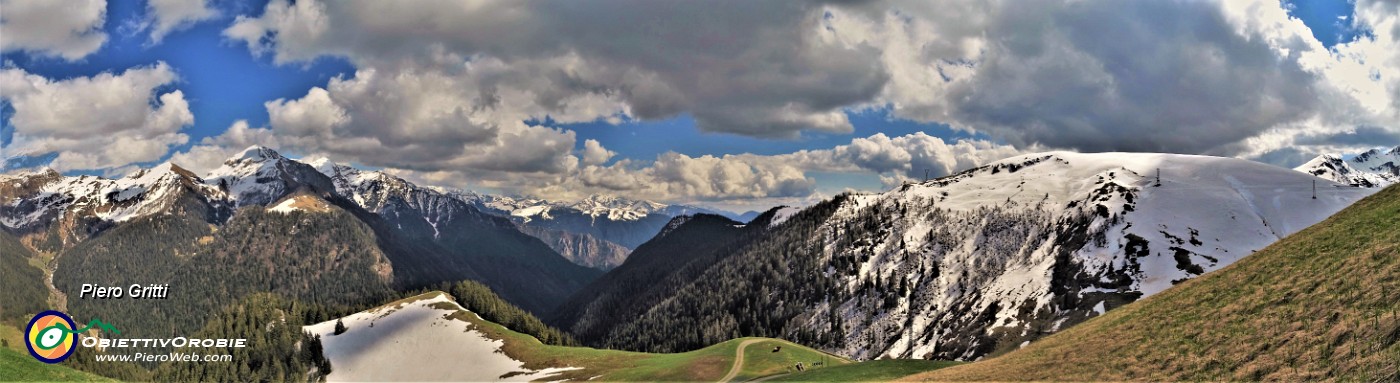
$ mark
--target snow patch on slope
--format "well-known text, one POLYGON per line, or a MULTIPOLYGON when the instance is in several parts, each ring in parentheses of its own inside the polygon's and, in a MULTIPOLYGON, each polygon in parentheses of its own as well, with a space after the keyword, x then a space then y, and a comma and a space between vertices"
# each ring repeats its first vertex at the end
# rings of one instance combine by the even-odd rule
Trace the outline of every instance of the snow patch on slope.
POLYGON ((511 358, 502 351, 503 341, 487 338, 469 322, 449 317, 456 314, 477 315, 464 309, 444 293, 437 292, 415 297, 413 301, 372 309, 341 318, 348 331, 338 335, 334 334, 336 320, 306 326, 304 330, 321 336, 325 355, 332 362, 332 373, 327 377, 327 381, 522 381, 545 380, 561 372, 578 368, 551 368, 537 371, 524 368, 522 362, 511 358))
POLYGON ((268 209, 269 211, 281 213, 285 214, 300 210, 295 206, 295 199, 287 199, 282 202, 268 209))
POLYGON ((284 199, 268 209, 270 211, 284 214, 288 214, 297 211, 320 212, 325 212, 330 209, 330 205, 323 200, 314 196, 303 194, 297 194, 284 199))
POLYGON ((800 207, 783 206, 778 210, 775 213, 770 223, 770 227, 774 227, 778 226, 802 210, 800 207))
POLYGON ((538 205, 536 206, 532 206, 516 209, 510 212, 510 216, 515 217, 522 218, 524 222, 529 222, 534 217, 538 216, 542 219, 553 219, 549 214, 550 206, 546 205, 538 205))

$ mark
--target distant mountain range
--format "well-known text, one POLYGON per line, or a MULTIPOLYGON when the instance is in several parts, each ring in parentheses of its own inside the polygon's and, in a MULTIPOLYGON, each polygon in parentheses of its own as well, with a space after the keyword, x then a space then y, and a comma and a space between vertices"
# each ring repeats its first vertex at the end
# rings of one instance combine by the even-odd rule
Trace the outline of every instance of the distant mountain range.
POLYGON ((1338 183, 1361 187, 1381 187, 1400 182, 1400 145, 1388 151, 1380 149, 1374 149, 1360 154, 1350 159, 1343 159, 1341 155, 1329 154, 1319 156, 1296 168, 1296 170, 1338 183))
POLYGON ((639 247, 628 261, 572 296, 549 320, 589 345, 658 352, 684 351, 741 335, 782 337, 860 359, 888 357, 970 360, 1005 351, 1224 266, 1325 218, 1376 190, 1319 180, 1314 198, 1312 175, 1241 159, 1169 154, 1052 152, 1013 157, 936 180, 907 184, 881 194, 846 194, 804 209, 776 208, 745 225, 719 217, 677 219, 657 237, 639 247))
POLYGON ((621 264, 632 250, 652 237, 673 217, 699 213, 730 216, 728 213, 687 205, 669 205, 648 201, 640 201, 611 196, 594 195, 579 201, 565 202, 491 195, 468 192, 450 192, 484 212, 510 218, 520 226, 523 231, 543 240, 561 254, 579 264, 606 270, 621 264))

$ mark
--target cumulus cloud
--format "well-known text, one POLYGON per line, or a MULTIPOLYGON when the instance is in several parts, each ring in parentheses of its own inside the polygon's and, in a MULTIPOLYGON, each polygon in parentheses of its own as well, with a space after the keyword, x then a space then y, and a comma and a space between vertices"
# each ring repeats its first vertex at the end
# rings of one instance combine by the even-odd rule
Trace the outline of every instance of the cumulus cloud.
MULTIPOLYGON (((561 199, 604 193, 674 202, 808 199, 818 188, 812 172, 875 173, 887 184, 947 174, 1025 152, 1052 148, 1181 152, 1241 156, 1286 165, 1320 152, 1381 145, 1400 136, 1400 26, 1395 2, 1358 0, 1354 24, 1370 33, 1328 49, 1274 1, 1163 2, 1075 1, 894 3, 890 2, 604 2, 600 3, 492 1, 419 3, 288 1, 273 0, 257 15, 239 15, 223 35, 280 64, 296 64, 327 56, 347 57, 358 70, 298 97, 267 101, 268 126, 254 128, 243 122, 173 157, 191 168, 211 167, 247 145, 262 144, 386 169, 424 183, 485 188, 561 199), (947 124, 991 139, 948 141, 921 133, 892 137, 879 133, 830 148, 775 155, 688 155, 668 152, 653 158, 622 158, 595 139, 579 143, 573 131, 523 123, 546 119, 562 123, 693 116, 700 130, 769 138, 801 138, 803 132, 850 133, 849 111, 886 108, 897 118, 947 124)), ((169 102, 160 105, 184 105, 177 91, 169 102)))
MULTIPOLYGON (((1338 50, 1343 56, 1350 56, 1360 61, 1366 70, 1362 72, 1370 76, 1371 81, 1381 83, 1388 92, 1390 115, 1400 121, 1400 2, 1380 0, 1358 0, 1355 5, 1356 9, 1355 23, 1357 27, 1371 32, 1371 35, 1343 45, 1338 50)), ((1361 94, 1382 101, 1384 92, 1370 91, 1361 94)), ((1353 83, 1363 83, 1356 72, 1347 78, 1353 83)), ((1380 105, 1367 105, 1374 109, 1381 109, 1380 105)))
POLYGON ((850 144, 837 146, 831 149, 803 151, 780 157, 785 162, 796 163, 803 167, 811 170, 876 173, 886 177, 886 184, 914 179, 920 179, 926 175, 933 178, 940 177, 1026 152, 1007 145, 1003 145, 983 140, 960 140, 950 143, 922 132, 892 138, 880 133, 864 138, 854 138, 850 144))
POLYGON ((646 163, 625 159, 608 166, 594 165, 583 166, 572 176, 529 182, 519 182, 515 192, 556 199, 573 199, 597 193, 626 195, 630 197, 672 202, 679 201, 712 201, 809 196, 814 191, 815 181, 805 175, 803 169, 777 160, 772 157, 746 154, 717 156, 705 155, 695 157, 673 152, 667 152, 646 163))
MULTIPOLYGON (((483 189, 561 200, 577 199, 594 194, 624 195, 633 198, 679 203, 702 201, 730 206, 769 206, 780 203, 806 203, 817 197, 817 183, 810 173, 876 173, 888 185, 923 177, 925 168, 930 170, 930 176, 939 177, 1022 153, 1016 149, 982 140, 965 139, 949 142, 921 133, 895 137, 877 134, 830 148, 772 155, 743 154, 691 156, 674 152, 663 153, 650 160, 621 159, 605 166, 607 159, 615 155, 596 140, 585 140, 578 157, 568 155, 566 169, 556 172, 531 172, 507 171, 479 164, 461 168, 428 169, 387 166, 384 171, 424 184, 462 188, 483 189)), ((264 145, 327 157, 339 162, 365 163, 358 157, 327 155, 326 147, 311 146, 276 132, 276 128, 250 128, 246 122, 240 120, 221 135, 205 139, 188 150, 171 156, 172 161, 200 174, 216 168, 221 162, 250 145, 264 145)), ((490 154, 499 161, 511 162, 516 154, 507 150, 490 154)), ((508 147, 536 139, 527 138, 496 147, 508 147)), ((572 146, 572 132, 566 132, 572 146)), ((552 149, 567 152, 567 148, 552 149)))
POLYGON ((209 0, 148 0, 148 21, 150 32, 150 38, 152 42, 159 42, 168 34, 191 26, 198 22, 218 17, 218 11, 209 5, 209 0))
POLYGON ((49 166, 62 170, 102 169, 158 160, 166 154, 171 146, 184 144, 189 138, 179 130, 194 123, 194 117, 181 91, 173 90, 162 93, 158 89, 177 80, 177 74, 164 62, 148 66, 131 68, 121 73, 106 72, 90 77, 79 77, 55 81, 15 68, 0 69, 0 99, 15 109, 9 121, 14 130, 12 140, 4 149, 4 156, 31 156, 58 153, 49 166))
POLYGON ((310 90, 304 98, 292 100, 279 99, 265 103, 271 124, 280 127, 284 133, 296 136, 329 136, 332 129, 350 121, 346 111, 329 98, 329 94, 325 89, 317 87, 310 90))
POLYGON ((1331 54, 1275 1, 1166 2, 1046 1, 1021 2, 962 1, 930 3, 883 2, 604 2, 600 3, 484 1, 423 3, 413 8, 378 2, 273 1, 256 17, 241 16, 224 34, 279 63, 304 62, 323 56, 342 56, 379 77, 446 78, 453 84, 473 83, 474 98, 455 98, 452 105, 433 106, 442 114, 494 109, 494 125, 513 118, 565 117, 572 120, 612 119, 620 115, 650 120, 689 113, 701 130, 759 137, 799 137, 801 132, 850 132, 847 110, 889 107, 897 117, 952 125, 1022 147, 1037 145, 1084 150, 1156 151, 1248 156, 1265 148, 1252 145, 1259 137, 1298 129, 1337 130, 1364 125, 1396 130, 1397 90, 1394 2, 1359 0, 1355 22, 1375 35, 1339 47, 1331 54), (510 103, 500 98, 509 91, 530 96, 510 103))
POLYGON ((98 50, 108 38, 102 29, 106 14, 106 0, 45 1, 3 0, 0 4, 0 37, 0 52, 27 51, 40 55, 59 57, 71 61, 80 59, 98 50))
POLYGON ((881 99, 894 107, 896 115, 922 121, 944 122, 990 135, 1019 146, 1034 144, 1091 151, 1119 150, 1206 153, 1279 125, 1304 119, 1316 110, 1315 76, 1303 70, 1296 61, 1284 60, 1263 40, 1239 34, 1215 3, 1203 2, 1034 1, 1007 3, 994 2, 975 10, 954 7, 953 15, 969 21, 948 20, 941 9, 895 7, 877 15, 842 14, 832 22, 851 32, 835 37, 880 47, 900 83, 887 88, 881 99), (976 26, 970 29, 946 27, 947 23, 976 26))
POLYGON ((547 114, 559 112, 549 98, 598 93, 625 107, 625 113, 642 118, 662 118, 689 112, 702 130, 768 137, 795 137, 799 131, 848 132, 852 129, 841 108, 871 99, 888 79, 885 69, 870 58, 878 53, 862 47, 830 44, 816 37, 823 15, 820 4, 795 2, 661 3, 608 2, 589 4, 566 2, 528 3, 515 2, 429 3, 414 8, 376 2, 357 3, 302 1, 295 4, 273 0, 259 17, 241 17, 224 32, 229 38, 245 42, 253 52, 270 54, 280 63, 311 60, 322 55, 346 56, 363 68, 398 71, 420 71, 427 67, 454 68, 466 61, 487 57, 515 66, 543 66, 550 76, 526 86, 547 114))
POLYGON ((867 137, 855 138, 848 144, 822 149, 772 155, 740 154, 719 156, 705 155, 696 157, 673 152, 663 153, 648 163, 624 159, 607 166, 585 164, 572 176, 535 183, 515 181, 522 188, 515 191, 552 198, 576 198, 596 193, 619 194, 662 201, 726 201, 759 199, 792 201, 813 197, 817 184, 811 173, 876 173, 888 185, 924 177, 926 169, 931 177, 939 177, 1023 153, 1015 148, 982 140, 964 139, 950 142, 920 132, 892 138, 880 133, 867 137))
POLYGON ((1345 41, 1329 49, 1313 38, 1311 30, 1299 20, 1291 17, 1274 2, 1263 0, 1227 2, 1223 4, 1224 13, 1236 28, 1237 33, 1265 42, 1284 60, 1295 61, 1306 71, 1317 78, 1313 88, 1318 107, 1315 113, 1302 120, 1273 126, 1250 138, 1223 146, 1222 152, 1292 168, 1322 153, 1355 153, 1377 147, 1392 147, 1399 144, 1395 138, 1400 134, 1400 79, 1400 31, 1397 22, 1400 4, 1383 1, 1356 1, 1350 27, 1365 32, 1352 41, 1345 41))
MULTIPOLYGON (((520 75, 499 62, 473 64, 459 73, 432 71, 383 74, 371 69, 358 71, 353 78, 333 78, 326 87, 314 87, 302 98, 274 100, 266 103, 271 131, 279 136, 282 144, 306 152, 317 152, 370 165, 420 171, 460 170, 561 173, 577 167, 578 158, 571 155, 576 140, 573 132, 549 127, 527 125, 523 121, 531 115, 518 109, 495 106, 507 103, 527 110, 543 96, 516 88, 503 79, 520 75)), ((585 96, 552 100, 552 102, 572 104, 561 109, 578 108, 588 110, 579 114, 592 118, 600 106, 585 96)), ((568 120, 566 112, 558 118, 568 120)))
POLYGON ((604 148, 597 140, 591 139, 587 139, 581 157, 584 164, 591 165, 600 165, 605 163, 617 153, 604 148))

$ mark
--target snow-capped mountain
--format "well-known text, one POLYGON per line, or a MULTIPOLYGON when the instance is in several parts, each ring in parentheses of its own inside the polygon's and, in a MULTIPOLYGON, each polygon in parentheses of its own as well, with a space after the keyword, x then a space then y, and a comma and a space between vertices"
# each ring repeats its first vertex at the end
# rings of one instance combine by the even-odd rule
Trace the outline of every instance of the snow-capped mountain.
POLYGON ((670 205, 649 201, 634 200, 613 196, 593 195, 578 201, 553 201, 542 199, 492 195, 469 192, 453 192, 455 196, 485 212, 509 218, 526 232, 550 243, 555 250, 577 263, 606 270, 615 267, 623 262, 630 251, 654 236, 673 217, 700 213, 726 215, 709 209, 683 205, 670 205))
POLYGON ((284 157, 270 148, 258 146, 252 146, 225 161, 222 166, 213 170, 205 178, 205 182, 227 192, 240 206, 257 205, 267 205, 284 196, 300 189, 305 189, 318 194, 327 194, 335 190, 325 177, 309 165, 284 157))
POLYGON ((493 224, 516 225, 521 232, 537 238, 574 263, 603 270, 610 269, 623 261, 630 249, 595 236, 597 227, 638 226, 646 222, 646 216, 634 220, 636 213, 655 206, 642 204, 632 209, 623 204, 612 205, 612 211, 604 211, 604 207, 597 207, 588 227, 582 230, 569 230, 562 222, 574 222, 582 213, 573 206, 585 206, 583 201, 576 204, 563 204, 537 199, 502 197, 438 187, 420 186, 381 171, 363 170, 337 163, 323 157, 309 160, 305 162, 331 179, 335 190, 371 212, 381 215, 398 225, 428 225, 435 238, 441 235, 440 226, 452 220, 464 219, 493 224), (556 222, 548 212, 552 209, 564 218, 556 222))
POLYGON ((139 170, 123 178, 110 179, 93 176, 65 177, 50 169, 0 176, 0 225, 18 233, 24 233, 47 230, 51 227, 57 227, 60 243, 71 244, 114 224, 158 213, 172 213, 184 197, 192 197, 208 205, 202 210, 214 220, 227 216, 233 201, 224 191, 205 183, 203 179, 176 165, 166 162, 147 169, 139 170))
POLYGON ((322 157, 310 160, 306 163, 331 179, 336 191, 370 212, 396 219, 405 215, 420 216, 424 223, 430 226, 434 237, 441 237, 440 225, 455 219, 469 219, 475 221, 492 221, 477 210, 452 195, 431 187, 423 187, 386 173, 379 171, 366 171, 333 162, 326 158, 322 157))
POLYGON ((555 219, 550 213, 563 210, 589 217, 594 220, 623 221, 636 221, 645 219, 649 215, 658 214, 670 217, 699 213, 722 214, 713 210, 683 205, 670 205, 649 201, 628 199, 616 196, 592 195, 577 201, 552 201, 543 199, 489 195, 470 192, 463 192, 458 194, 463 200, 477 204, 485 210, 515 217, 524 222, 539 219, 555 219))
MULTIPOLYGON (((346 230, 335 235, 363 235, 357 224, 371 231, 369 240, 393 265, 375 269, 393 271, 391 282, 397 288, 415 288, 448 281, 474 279, 501 291, 501 296, 526 309, 542 312, 551 308, 602 272, 573 264, 539 240, 522 232, 508 219, 484 213, 455 197, 378 172, 360 170, 323 161, 315 163, 330 174, 261 146, 250 146, 201 178, 174 164, 162 164, 119 179, 84 176, 66 177, 52 171, 0 175, 0 226, 32 248, 61 254, 80 243, 142 218, 158 215, 174 216, 179 226, 197 229, 157 234, 181 235, 220 228, 246 209, 265 209, 281 214, 343 212, 354 218, 345 225, 317 226, 330 230, 346 230)), ((205 244, 216 235, 187 240, 205 244)), ((140 230, 164 230, 162 224, 153 224, 140 230)), ((278 235, 308 235, 292 231, 278 235)), ((297 238, 277 238, 293 243, 297 238)))
MULTIPOLYGON (((1054 152, 1013 157, 937 180, 907 184, 882 194, 844 195, 797 212, 784 211, 764 236, 732 250, 706 271, 693 273, 671 295, 636 318, 622 318, 596 339, 613 346, 645 351, 652 347, 684 349, 739 330, 740 335, 781 336, 822 346, 831 351, 856 358, 901 357, 970 360, 1014 348, 1180 282, 1227 265, 1290 234, 1316 223, 1376 190, 1319 181, 1315 200, 1312 187, 1315 178, 1292 170, 1239 159, 1171 154, 1054 152), (677 329, 666 338, 648 334, 641 329, 672 327, 691 322, 701 327, 677 329)), ((673 289, 670 284, 648 290, 673 289)))
POLYGON ((1321 155, 1294 169, 1309 174, 1338 183, 1361 187, 1380 187, 1400 182, 1400 145, 1388 151, 1374 149, 1358 155, 1348 160, 1334 154, 1321 155))

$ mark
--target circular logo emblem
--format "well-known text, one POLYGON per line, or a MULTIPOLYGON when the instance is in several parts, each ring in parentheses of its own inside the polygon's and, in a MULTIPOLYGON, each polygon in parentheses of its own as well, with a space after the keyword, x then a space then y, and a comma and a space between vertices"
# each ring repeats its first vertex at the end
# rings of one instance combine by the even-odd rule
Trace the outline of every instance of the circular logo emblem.
POLYGON ((76 341, 75 322, 66 314, 58 311, 48 310, 40 313, 31 319, 26 330, 26 345, 32 356, 45 363, 58 363, 68 358, 75 350, 76 341))

